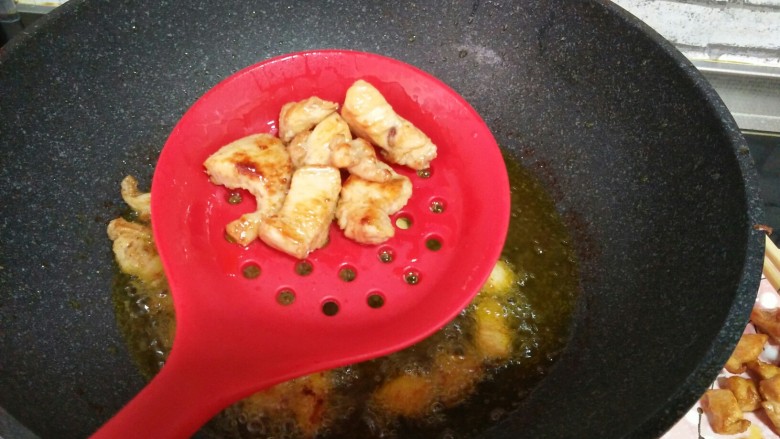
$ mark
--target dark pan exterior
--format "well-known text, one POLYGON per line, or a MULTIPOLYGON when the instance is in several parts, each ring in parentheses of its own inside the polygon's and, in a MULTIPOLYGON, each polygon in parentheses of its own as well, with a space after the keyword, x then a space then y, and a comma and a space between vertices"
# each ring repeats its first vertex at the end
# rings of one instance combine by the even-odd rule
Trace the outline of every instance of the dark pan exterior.
POLYGON ((0 405, 39 435, 59 438, 86 437, 144 385, 129 357, 115 323, 110 292, 114 268, 105 226, 123 209, 118 189, 123 176, 134 173, 148 187, 158 152, 175 122, 203 92, 234 71, 275 55, 311 48, 346 48, 380 53, 415 65, 435 75, 461 93, 482 115, 503 147, 545 183, 574 236, 582 270, 582 295, 569 349, 520 409, 485 435, 496 438, 578 438, 658 437, 682 415, 715 377, 743 330, 760 278, 763 236, 751 228, 761 220, 755 173, 747 147, 723 104, 694 68, 663 39, 609 2, 567 0, 414 2, 86 1, 71 0, 0 52, 0 356, 0 405))

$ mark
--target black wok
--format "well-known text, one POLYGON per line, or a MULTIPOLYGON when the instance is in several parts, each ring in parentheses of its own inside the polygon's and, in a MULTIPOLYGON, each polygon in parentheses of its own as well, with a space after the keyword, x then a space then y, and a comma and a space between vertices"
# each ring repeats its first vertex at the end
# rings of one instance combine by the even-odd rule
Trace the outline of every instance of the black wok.
POLYGON ((690 407, 720 370, 744 327, 760 277, 763 237, 751 227, 761 220, 755 175, 747 148, 724 104, 689 63, 655 33, 606 0, 402 2, 262 2, 196 1, 192 2, 70 1, 0 52, 0 202, 0 406, 43 437, 85 437, 143 387, 115 324, 110 292, 114 269, 104 226, 121 210, 117 184, 127 173, 145 177, 147 187, 159 149, 176 121, 196 98, 222 78, 243 67, 275 55, 311 48, 347 48, 380 53, 419 66, 455 88, 479 111, 510 156, 532 170, 551 193, 576 242, 581 269, 581 297, 570 343, 557 364, 519 409, 488 433, 486 437, 658 437, 690 407))

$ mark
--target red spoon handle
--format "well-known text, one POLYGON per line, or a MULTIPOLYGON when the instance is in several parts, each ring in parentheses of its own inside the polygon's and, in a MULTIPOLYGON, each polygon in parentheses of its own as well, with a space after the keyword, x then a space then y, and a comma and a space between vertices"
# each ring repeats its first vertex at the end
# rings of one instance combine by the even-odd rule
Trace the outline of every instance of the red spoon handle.
POLYGON ((98 439, 149 438, 153 437, 166 438, 189 438, 206 422, 230 402, 214 394, 213 381, 203 379, 202 372, 179 363, 181 368, 168 363, 152 381, 119 412, 96 432, 91 438, 98 439))

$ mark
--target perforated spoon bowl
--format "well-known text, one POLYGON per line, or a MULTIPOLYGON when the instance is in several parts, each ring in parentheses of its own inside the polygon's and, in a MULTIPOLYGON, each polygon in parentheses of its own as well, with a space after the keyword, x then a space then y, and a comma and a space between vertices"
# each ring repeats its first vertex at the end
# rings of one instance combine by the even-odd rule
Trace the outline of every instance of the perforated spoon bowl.
POLYGON ((94 437, 188 437, 224 407, 252 393, 288 379, 389 354, 413 344, 441 328, 466 307, 480 289, 500 255, 509 222, 509 184, 501 152, 485 123, 463 98, 439 80, 408 64, 375 54, 342 50, 319 50, 280 56, 241 70, 207 92, 185 113, 165 144, 156 167, 152 187, 152 220, 156 244, 169 281, 176 313, 177 327, 173 348, 163 369, 136 397, 96 433, 94 437), (346 90, 356 79, 365 79, 379 89, 398 113, 424 131, 438 147, 438 156, 425 173, 394 167, 413 181, 413 195, 407 206, 393 217, 397 228, 395 236, 383 245, 368 246, 349 241, 334 224, 328 245, 302 262, 257 242, 242 248, 223 237, 226 223, 255 208, 255 202, 246 192, 237 205, 227 189, 211 184, 202 166, 205 159, 223 145, 247 135, 260 132, 276 133, 279 110, 284 103, 315 96, 342 103, 346 90))

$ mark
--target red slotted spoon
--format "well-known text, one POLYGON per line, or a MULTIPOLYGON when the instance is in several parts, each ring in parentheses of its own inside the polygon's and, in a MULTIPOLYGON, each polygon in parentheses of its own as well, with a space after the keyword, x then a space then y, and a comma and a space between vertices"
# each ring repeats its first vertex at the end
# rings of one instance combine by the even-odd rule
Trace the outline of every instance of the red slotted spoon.
POLYGON ((224 407, 249 394, 288 379, 385 355, 409 346, 441 328, 469 304, 485 281, 501 252, 509 221, 509 184, 501 153, 487 126, 463 98, 440 81, 410 65, 375 54, 342 50, 319 50, 276 57, 237 72, 206 93, 184 115, 165 144, 156 167, 152 187, 152 217, 155 239, 173 294, 177 323, 175 342, 164 368, 141 392, 93 436, 100 438, 189 436, 224 407), (348 240, 334 224, 327 247, 314 252, 303 262, 256 242, 245 248, 225 241, 224 226, 241 214, 255 209, 255 201, 246 193, 238 206, 228 202, 228 190, 210 183, 202 165, 205 159, 222 146, 254 132, 275 132, 279 110, 284 103, 315 96, 342 103, 347 88, 357 79, 365 79, 379 89, 398 113, 423 130, 438 145, 438 155, 426 176, 400 166, 396 170, 412 179, 414 193, 407 206, 393 217, 398 226, 395 237, 380 246, 364 246, 348 240))

